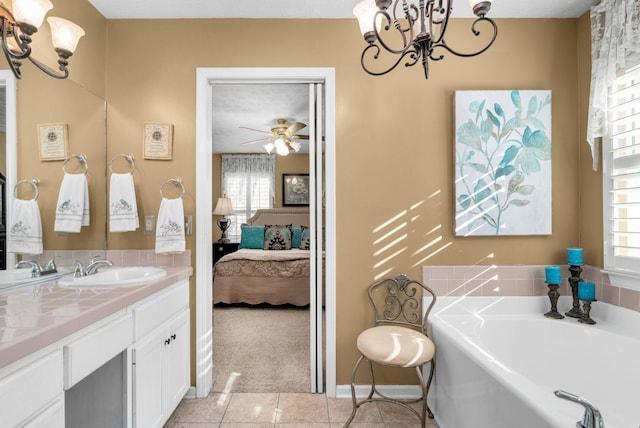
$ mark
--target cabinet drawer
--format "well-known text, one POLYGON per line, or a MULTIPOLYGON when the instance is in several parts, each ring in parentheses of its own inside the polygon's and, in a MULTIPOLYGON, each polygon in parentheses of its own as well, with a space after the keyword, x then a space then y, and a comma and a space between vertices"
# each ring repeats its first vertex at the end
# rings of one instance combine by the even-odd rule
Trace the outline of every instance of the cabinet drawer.
POLYGON ((16 426, 27 419, 32 417, 63 392, 63 355, 62 350, 58 349, 6 377, 0 379, 0 425, 10 427, 16 426))
POLYGON ((175 287, 164 292, 159 296, 133 309, 135 324, 135 340, 137 341, 159 325, 167 320, 184 308, 188 307, 189 303, 189 282, 185 280, 172 287, 175 287))
POLYGON ((133 343, 133 320, 131 314, 123 314, 122 316, 89 332, 73 342, 64 346, 65 368, 65 390, 71 387, 128 347, 133 343))

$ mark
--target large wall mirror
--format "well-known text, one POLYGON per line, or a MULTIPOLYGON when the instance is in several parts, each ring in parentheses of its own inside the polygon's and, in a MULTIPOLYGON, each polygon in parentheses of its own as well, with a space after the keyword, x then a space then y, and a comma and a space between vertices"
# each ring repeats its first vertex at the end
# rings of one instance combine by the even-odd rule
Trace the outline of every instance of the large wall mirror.
MULTIPOLYGON (((39 179, 39 192, 38 203, 41 212, 44 250, 87 250, 106 249, 106 101, 70 79, 60 80, 49 77, 33 67, 23 67, 23 78, 16 83, 16 148, 13 161, 11 150, 5 147, 2 152, 5 157, 4 165, 0 165, 0 172, 5 176, 6 166, 14 162, 18 166, 14 177, 7 177, 6 204, 11 204, 16 180, 39 179), (66 129, 67 155, 84 154, 88 161, 87 179, 89 188, 90 212, 90 226, 82 228, 82 232, 64 235, 54 232, 54 224, 58 195, 64 172, 63 168, 64 160, 53 160, 41 159, 40 153, 39 126, 46 124, 64 124, 66 129)), ((69 174, 83 172, 83 166, 72 158, 64 167, 69 174)), ((32 196, 28 186, 19 186, 18 197, 27 198, 32 196)), ((7 254, 8 267, 13 261, 12 254, 7 254)))

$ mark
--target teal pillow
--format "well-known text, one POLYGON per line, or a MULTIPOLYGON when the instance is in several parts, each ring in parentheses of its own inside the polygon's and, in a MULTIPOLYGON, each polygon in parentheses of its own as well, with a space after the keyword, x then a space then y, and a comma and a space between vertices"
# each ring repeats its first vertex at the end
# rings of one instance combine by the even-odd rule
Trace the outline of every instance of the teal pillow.
POLYGON ((301 239, 300 243, 299 248, 305 250, 310 250, 311 242, 311 231, 310 227, 305 226, 301 226, 301 239))
POLYGON ((264 230, 265 230, 264 235, 263 250, 290 250, 292 247, 292 224, 287 225, 265 225, 264 230))
POLYGON ((264 242, 264 226, 257 226, 241 225, 241 239, 239 248, 254 249, 262 249, 264 242))
POLYGON ((292 248, 299 248, 301 243, 301 239, 302 231, 301 227, 293 227, 292 230, 292 248))

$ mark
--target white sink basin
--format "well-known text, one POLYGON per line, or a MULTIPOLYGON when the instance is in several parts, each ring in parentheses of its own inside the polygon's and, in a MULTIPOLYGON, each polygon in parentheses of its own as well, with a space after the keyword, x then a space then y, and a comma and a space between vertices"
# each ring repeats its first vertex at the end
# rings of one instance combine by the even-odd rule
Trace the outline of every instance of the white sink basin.
POLYGON ((69 277, 59 279, 58 284, 64 287, 85 288, 89 288, 93 287, 100 288, 113 288, 143 285, 162 278, 167 275, 164 269, 153 267, 121 267, 119 268, 111 268, 98 271, 97 273, 77 278, 69 277))

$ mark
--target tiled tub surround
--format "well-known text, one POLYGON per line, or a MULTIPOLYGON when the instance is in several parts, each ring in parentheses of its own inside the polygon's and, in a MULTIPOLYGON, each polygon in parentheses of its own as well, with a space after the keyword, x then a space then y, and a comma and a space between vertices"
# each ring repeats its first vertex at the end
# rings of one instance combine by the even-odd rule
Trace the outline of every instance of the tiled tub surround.
MULTIPOLYGON (((480 266, 423 266, 423 280, 440 296, 547 296, 548 289, 545 279, 544 265, 502 266, 484 265, 480 266)), ((634 310, 640 312, 640 292, 611 285, 608 275, 601 272, 601 268, 585 265, 581 275, 582 280, 596 283, 596 300, 634 310)), ((570 296, 571 292, 568 280, 569 275, 568 266, 561 266, 562 281, 558 290, 562 296, 570 296)), ((593 310, 597 315, 597 302, 593 306, 593 310)))
POLYGON ((42 255, 32 256, 25 256, 21 259, 31 259, 43 264, 52 259, 54 260, 57 266, 73 266, 73 261, 77 260, 86 265, 93 257, 105 258, 113 262, 114 266, 153 266, 173 268, 191 266, 191 251, 189 250, 179 254, 156 254, 154 250, 138 250, 133 249, 129 250, 45 250, 42 255))
MULTIPOLYGON (((553 391, 560 389, 584 397, 600 409, 608 428, 637 427, 640 415, 635 392, 640 381, 640 371, 635 369, 640 348, 640 335, 637 326, 640 321, 640 313, 608 304, 599 304, 598 325, 586 325, 569 318, 558 320, 541 316, 548 308, 548 299, 544 297, 456 297, 439 298, 430 318, 431 327, 438 354, 438 367, 429 400, 440 428, 507 428, 570 427, 581 419, 584 411, 583 406, 554 396, 553 391)), ((571 308, 571 299, 564 295, 559 302, 558 307, 571 308)))

